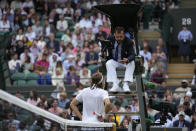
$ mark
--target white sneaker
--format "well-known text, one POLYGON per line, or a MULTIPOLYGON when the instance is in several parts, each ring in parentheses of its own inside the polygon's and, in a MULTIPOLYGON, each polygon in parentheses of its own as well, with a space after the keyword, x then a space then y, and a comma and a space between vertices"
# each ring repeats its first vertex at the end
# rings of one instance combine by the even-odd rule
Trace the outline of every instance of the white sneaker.
POLYGON ((128 82, 124 82, 123 87, 123 91, 126 92, 130 92, 130 91, 129 87, 128 82))
POLYGON ((118 85, 116 84, 112 85, 114 86, 108 91, 111 92, 116 92, 120 91, 120 89, 118 85))

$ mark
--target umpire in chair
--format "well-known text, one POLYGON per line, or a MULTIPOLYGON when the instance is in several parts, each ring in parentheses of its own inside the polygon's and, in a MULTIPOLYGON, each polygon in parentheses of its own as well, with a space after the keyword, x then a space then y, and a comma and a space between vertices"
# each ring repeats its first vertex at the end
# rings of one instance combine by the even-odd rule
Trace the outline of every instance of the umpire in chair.
POLYGON ((121 88, 119 88, 116 70, 117 67, 126 67, 124 79, 123 90, 125 92, 130 92, 128 82, 133 82, 133 75, 135 67, 135 63, 134 60, 135 56, 135 52, 133 46, 134 44, 132 40, 126 36, 125 35, 125 31, 123 27, 119 26, 117 26, 114 30, 114 35, 109 37, 108 40, 111 41, 112 45, 112 46, 108 51, 108 55, 106 64, 107 74, 107 82, 113 83, 113 85, 111 89, 110 88, 110 92, 116 92, 121 91, 121 88))

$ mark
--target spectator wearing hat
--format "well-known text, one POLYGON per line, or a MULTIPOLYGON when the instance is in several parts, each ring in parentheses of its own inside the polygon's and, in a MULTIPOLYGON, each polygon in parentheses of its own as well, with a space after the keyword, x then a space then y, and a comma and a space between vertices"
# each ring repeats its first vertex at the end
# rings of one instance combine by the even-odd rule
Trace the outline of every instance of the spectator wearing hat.
POLYGON ((64 20, 64 17, 65 16, 61 15, 59 16, 60 20, 57 21, 56 29, 59 31, 65 32, 64 31, 68 28, 68 24, 66 20, 64 20))
MULTIPOLYGON (((185 108, 184 110, 184 106, 185 105, 182 104, 178 105, 177 110, 178 115, 177 113, 176 116, 173 117, 172 122, 174 122, 178 120, 179 120, 179 118, 180 112, 184 112, 185 108)), ((185 114, 184 117, 185 120, 189 122, 191 122, 191 117, 189 117, 189 116, 185 114)))
POLYGON ((186 57, 186 62, 189 62, 189 56, 191 52, 190 43, 192 41, 193 37, 192 32, 191 34, 190 30, 188 30, 186 25, 183 25, 183 29, 179 32, 178 37, 179 43, 180 41, 180 46, 178 52, 178 53, 181 57, 181 61, 183 64, 184 60, 185 55, 186 57))
POLYGON ((186 80, 182 80, 181 85, 181 87, 176 88, 174 94, 175 95, 173 95, 176 100, 180 100, 182 97, 183 99, 187 91, 191 91, 191 89, 192 88, 188 87, 188 81, 186 80))
POLYGON ((186 121, 185 118, 185 113, 184 112, 180 112, 179 115, 179 120, 174 121, 173 123, 173 127, 178 127, 182 128, 183 127, 187 127, 188 129, 188 131, 190 131, 190 122, 186 121))
POLYGON ((66 108, 68 103, 69 103, 69 99, 67 98, 67 94, 65 92, 61 92, 63 93, 60 93, 60 98, 58 100, 58 106, 63 109, 65 109, 66 108))
POLYGON ((75 59, 74 55, 70 54, 68 57, 68 59, 63 62, 63 66, 65 70, 68 70, 70 66, 75 66, 75 64, 74 57, 75 59))

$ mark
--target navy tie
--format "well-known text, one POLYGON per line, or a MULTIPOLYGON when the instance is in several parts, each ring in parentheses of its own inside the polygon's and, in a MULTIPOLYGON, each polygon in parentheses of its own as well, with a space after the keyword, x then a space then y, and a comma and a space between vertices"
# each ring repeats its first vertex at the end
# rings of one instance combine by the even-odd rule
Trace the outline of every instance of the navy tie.
POLYGON ((118 48, 119 44, 117 44, 115 52, 115 60, 118 61, 118 48))

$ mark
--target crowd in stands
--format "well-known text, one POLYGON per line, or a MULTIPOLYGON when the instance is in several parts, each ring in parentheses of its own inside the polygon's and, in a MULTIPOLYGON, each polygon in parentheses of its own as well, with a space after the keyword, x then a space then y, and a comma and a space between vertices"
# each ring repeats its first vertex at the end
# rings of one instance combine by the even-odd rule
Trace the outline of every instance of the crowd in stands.
MULTIPOLYGON (((110 21, 106 16, 91 10, 94 5, 105 4, 134 3, 142 2, 145 8, 143 14, 142 21, 160 20, 160 13, 164 12, 167 6, 175 9, 178 5, 179 0, 148 0, 147 2, 144 0, 139 1, 137 0, 98 0, 46 0, 0 0, 0 34, 12 33, 12 37, 7 48, 7 54, 10 59, 8 63, 9 65, 11 77, 13 81, 13 85, 53 85, 58 88, 48 97, 44 95, 40 94, 33 90, 29 94, 26 99, 20 91, 14 95, 32 104, 59 116, 66 119, 72 119, 73 117, 69 105, 70 101, 76 96, 76 94, 86 86, 90 86, 90 79, 92 74, 99 70, 102 63, 99 54, 101 50, 97 39, 107 39, 110 33, 110 21), (72 85, 77 87, 75 92, 71 98, 67 98, 66 89, 66 85, 72 85), (149 19, 144 16, 149 16, 148 13, 152 14, 149 19)), ((195 105, 190 89, 186 80, 182 80, 182 87, 177 87, 174 93, 167 88, 166 80, 167 78, 167 61, 168 53, 166 48, 162 39, 158 39, 155 51, 145 39, 140 47, 140 54, 143 59, 143 63, 145 70, 143 75, 146 88, 149 81, 156 84, 160 87, 156 93, 146 93, 146 99, 163 100, 176 104, 178 111, 174 114, 169 113, 167 119, 165 126, 178 127, 186 126, 191 130, 196 129, 196 120, 195 105)), ((24 110, 5 101, 0 100, 0 111, 1 129, 13 131, 18 130, 61 130, 61 126, 46 119, 35 115, 24 110), (28 121, 27 123, 23 120, 28 121)), ((128 98, 121 96, 116 97, 111 97, 112 101, 112 112, 139 112, 138 97, 128 98)), ((138 116, 129 116, 117 115, 115 120, 113 115, 109 115, 105 118, 107 122, 116 122, 120 128, 127 128, 130 122, 138 119, 138 116)), ((160 112, 153 109, 148 105, 147 107, 149 116, 153 122, 160 121, 160 112)))

